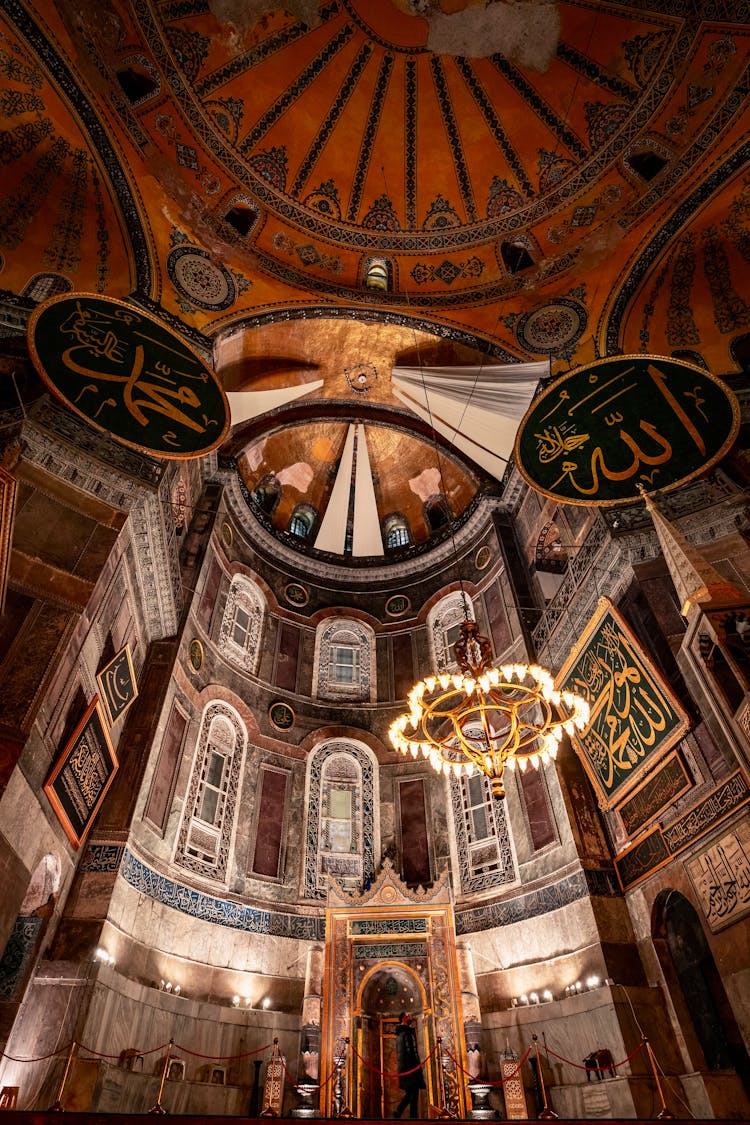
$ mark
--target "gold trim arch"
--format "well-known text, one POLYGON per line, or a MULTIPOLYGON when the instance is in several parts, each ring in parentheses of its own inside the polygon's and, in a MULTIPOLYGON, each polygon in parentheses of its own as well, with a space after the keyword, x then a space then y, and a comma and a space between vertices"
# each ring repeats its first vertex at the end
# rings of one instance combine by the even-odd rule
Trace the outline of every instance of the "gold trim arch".
POLYGON ((470 1100, 466 1085, 468 1072, 453 910, 447 872, 428 890, 410 891, 402 882, 387 859, 374 885, 361 895, 350 896, 330 881, 326 926, 325 965, 322 1014, 321 1077, 323 1081, 336 1070, 346 1048, 340 1083, 334 1078, 322 1087, 320 1111, 323 1117, 337 1116, 337 1099, 357 1117, 364 1116, 362 1103, 365 1013, 362 1007, 367 987, 382 971, 413 979, 422 1004, 419 1034, 420 1053, 428 1060, 424 1068, 429 1106, 441 1110, 444 1098, 449 1115, 464 1119, 470 1100), (443 1084, 440 1077, 441 1054, 446 1063, 443 1084))

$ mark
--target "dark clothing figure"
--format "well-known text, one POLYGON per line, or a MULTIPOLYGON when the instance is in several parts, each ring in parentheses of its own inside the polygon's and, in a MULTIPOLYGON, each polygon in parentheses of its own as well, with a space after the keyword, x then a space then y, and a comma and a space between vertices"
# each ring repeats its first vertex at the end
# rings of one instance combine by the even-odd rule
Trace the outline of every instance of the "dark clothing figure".
POLYGON ((420 1063, 415 1028, 411 1025, 411 1016, 402 1014, 401 1020, 396 1029, 396 1049, 399 1078, 399 1087, 404 1091, 404 1095, 396 1109, 394 1116, 399 1119, 408 1104, 410 1118, 415 1119, 418 1115, 419 1092, 426 1087, 420 1063))

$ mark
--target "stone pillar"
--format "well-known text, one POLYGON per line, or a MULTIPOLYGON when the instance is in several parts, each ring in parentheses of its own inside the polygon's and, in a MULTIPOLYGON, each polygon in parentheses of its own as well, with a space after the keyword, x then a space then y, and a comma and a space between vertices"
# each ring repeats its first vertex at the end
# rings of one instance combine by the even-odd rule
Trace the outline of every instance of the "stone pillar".
POLYGON ((316 1027, 320 1028, 324 963, 324 950, 322 946, 316 945, 308 949, 305 982, 305 990, 302 1011, 302 1027, 316 1027))
POLYGON ((481 1024, 481 1016, 475 972, 471 948, 468 942, 456 942, 456 950, 459 982, 460 986, 463 1018, 465 1024, 473 1023, 481 1024))

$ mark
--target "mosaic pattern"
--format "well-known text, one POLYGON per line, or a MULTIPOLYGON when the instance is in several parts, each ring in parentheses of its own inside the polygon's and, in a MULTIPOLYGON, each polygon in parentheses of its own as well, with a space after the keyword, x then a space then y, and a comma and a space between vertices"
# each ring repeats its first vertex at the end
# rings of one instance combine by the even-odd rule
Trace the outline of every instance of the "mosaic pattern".
POLYGON ((342 755, 353 759, 361 779, 361 791, 357 796, 357 803, 361 811, 361 846, 356 857, 363 875, 373 873, 375 866, 374 814, 375 803, 374 794, 375 788, 374 765, 370 755, 355 743, 338 740, 321 745, 311 758, 308 787, 304 889, 304 897, 311 899, 324 899, 326 882, 320 869, 321 822, 323 814, 323 800, 326 795, 323 787, 326 763, 333 755, 342 755))
POLYGON ((173 862, 197 874, 226 881, 239 780, 247 739, 244 725, 234 710, 222 702, 209 704, 204 714, 195 754, 190 784, 185 801, 185 810, 173 862), (206 795, 210 790, 218 791, 215 807, 210 815, 206 811, 206 795), (212 772, 216 754, 223 758, 220 780, 214 780, 212 772))
POLYGON ((231 928, 253 933, 321 941, 325 936, 325 921, 323 917, 312 917, 261 910, 233 901, 220 899, 176 882, 155 871, 137 858, 126 848, 120 870, 121 878, 136 890, 160 903, 187 915, 231 928))
POLYGON ((456 912, 456 935, 462 935, 496 927, 518 923, 560 909, 588 896, 589 889, 585 873, 580 871, 555 884, 505 902, 499 902, 456 912))
POLYGON ((480 278, 484 270, 484 262, 475 255, 466 260, 461 262, 455 262, 445 259, 437 266, 430 263, 416 263, 411 272, 411 276, 417 284, 421 285, 430 282, 438 281, 446 285, 450 285, 458 279, 480 278))

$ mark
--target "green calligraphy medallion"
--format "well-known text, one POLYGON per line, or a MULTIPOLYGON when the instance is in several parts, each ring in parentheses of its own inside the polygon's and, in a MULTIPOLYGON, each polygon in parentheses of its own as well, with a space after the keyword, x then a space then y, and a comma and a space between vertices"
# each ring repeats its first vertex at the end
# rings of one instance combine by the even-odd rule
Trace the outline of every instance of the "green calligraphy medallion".
POLYGON ((608 505, 631 503, 639 498, 639 487, 648 491, 667 490, 685 483, 714 465, 729 449, 739 429, 739 408, 734 395, 721 381, 697 366, 670 358, 645 355, 626 355, 598 361, 557 379, 532 405, 519 427, 514 454, 520 472, 536 491, 569 504, 608 505))
POLYGON ((196 458, 219 446, 229 429, 229 412, 226 398, 216 376, 182 338, 152 315, 116 299, 86 293, 57 296, 39 306, 30 317, 28 331, 30 353, 40 375, 53 394, 78 415, 123 444, 151 455, 176 459, 196 458))

